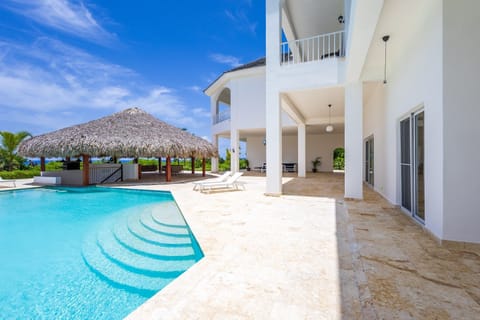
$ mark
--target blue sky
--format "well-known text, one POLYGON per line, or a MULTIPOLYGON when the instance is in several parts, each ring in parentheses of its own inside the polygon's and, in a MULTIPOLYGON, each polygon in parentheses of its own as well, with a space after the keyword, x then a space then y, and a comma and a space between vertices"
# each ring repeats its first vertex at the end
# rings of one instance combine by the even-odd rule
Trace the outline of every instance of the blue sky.
POLYGON ((201 91, 222 72, 265 55, 265 5, 263 0, 144 0, 128 1, 108 0, 104 1, 82 0, 0 0, 0 129, 14 132, 26 130, 35 135, 97 118, 135 105, 171 124, 188 130, 202 137, 210 137, 210 100, 201 91))

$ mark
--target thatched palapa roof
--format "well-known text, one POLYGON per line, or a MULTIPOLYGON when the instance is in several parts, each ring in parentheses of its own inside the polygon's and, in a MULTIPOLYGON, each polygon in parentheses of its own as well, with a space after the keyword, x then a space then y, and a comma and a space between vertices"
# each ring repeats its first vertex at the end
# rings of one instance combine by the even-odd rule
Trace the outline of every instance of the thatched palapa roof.
POLYGON ((76 125, 34 137, 25 141, 19 146, 18 153, 26 157, 55 157, 78 156, 84 154, 92 156, 141 157, 164 157, 168 156, 175 157, 210 157, 218 155, 215 146, 203 139, 166 123, 138 108, 131 108, 114 114, 82 124, 76 125))

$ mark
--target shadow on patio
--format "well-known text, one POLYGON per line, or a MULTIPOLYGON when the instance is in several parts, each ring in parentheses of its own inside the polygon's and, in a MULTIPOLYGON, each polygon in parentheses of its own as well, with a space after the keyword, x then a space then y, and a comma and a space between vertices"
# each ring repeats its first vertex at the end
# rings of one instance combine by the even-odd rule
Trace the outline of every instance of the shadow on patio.
POLYGON ((336 227, 338 263, 342 314, 343 319, 359 318, 366 319, 475 319, 480 313, 480 244, 475 244, 445 242, 441 244, 430 236, 421 225, 415 222, 397 207, 391 204, 369 187, 364 186, 364 200, 343 201, 344 179, 343 174, 326 173, 308 174, 306 178, 294 178, 283 185, 284 195, 307 196, 336 199, 336 227))

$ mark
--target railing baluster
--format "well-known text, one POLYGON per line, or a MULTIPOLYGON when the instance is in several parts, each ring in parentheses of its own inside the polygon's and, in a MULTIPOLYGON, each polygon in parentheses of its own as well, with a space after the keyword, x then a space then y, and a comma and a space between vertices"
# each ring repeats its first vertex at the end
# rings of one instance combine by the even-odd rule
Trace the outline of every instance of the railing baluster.
POLYGON ((322 36, 322 59, 325 55, 325 36, 322 36))
MULTIPOLYGON (((336 32, 330 33, 302 39, 298 39, 284 42, 280 44, 281 58, 281 64, 284 65, 296 64, 306 62, 316 61, 331 57, 336 58, 345 56, 345 42, 344 44, 345 35, 345 31, 338 31, 336 32)), ((224 120, 217 118, 213 121, 220 122, 224 120)))
POLYGON ((334 33, 333 37, 333 41, 335 42, 333 42, 334 52, 334 58, 336 58, 336 36, 334 33))
POLYGON ((326 37, 328 45, 328 48, 326 54, 328 59, 329 57, 330 59, 331 49, 331 38, 329 33, 326 37))

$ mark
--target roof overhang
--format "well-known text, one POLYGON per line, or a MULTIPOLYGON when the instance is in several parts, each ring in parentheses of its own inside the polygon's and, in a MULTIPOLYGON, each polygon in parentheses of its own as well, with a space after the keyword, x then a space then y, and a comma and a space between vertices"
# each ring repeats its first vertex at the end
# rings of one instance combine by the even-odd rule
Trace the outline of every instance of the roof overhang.
POLYGON ((206 88, 204 92, 207 96, 211 96, 216 93, 219 89, 223 89, 230 80, 235 79, 246 77, 256 76, 265 74, 266 66, 259 66, 256 67, 234 71, 225 72, 221 75, 206 88))

